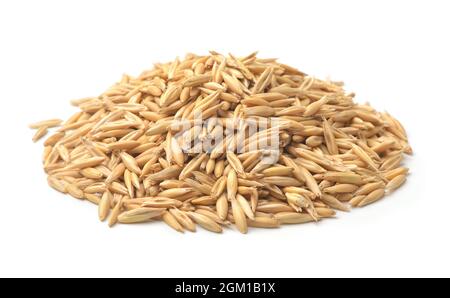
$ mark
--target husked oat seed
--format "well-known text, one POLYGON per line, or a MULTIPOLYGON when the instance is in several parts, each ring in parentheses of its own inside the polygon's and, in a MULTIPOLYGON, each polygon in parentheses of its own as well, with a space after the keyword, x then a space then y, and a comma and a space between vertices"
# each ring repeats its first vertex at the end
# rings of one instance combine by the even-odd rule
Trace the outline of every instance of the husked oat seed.
POLYGON ((349 211, 351 207, 361 207, 383 199, 405 183, 409 170, 403 164, 404 156, 413 154, 404 127, 391 114, 378 112, 367 104, 356 104, 353 93, 345 92, 342 83, 317 79, 274 59, 259 59, 255 53, 242 57, 211 52, 206 57, 188 53, 185 58, 166 63, 160 63, 136 77, 125 75, 117 83, 100 95, 71 101, 80 110, 67 120, 51 119, 30 124, 35 131, 33 142, 42 138, 53 128, 57 129, 44 141, 43 165, 50 186, 58 191, 98 205, 98 218, 110 225, 162 221, 177 232, 196 231, 197 225, 212 232, 221 233, 224 227, 233 225, 242 233, 247 233, 249 228, 277 228, 284 224, 309 223, 336 216, 336 211, 349 211))

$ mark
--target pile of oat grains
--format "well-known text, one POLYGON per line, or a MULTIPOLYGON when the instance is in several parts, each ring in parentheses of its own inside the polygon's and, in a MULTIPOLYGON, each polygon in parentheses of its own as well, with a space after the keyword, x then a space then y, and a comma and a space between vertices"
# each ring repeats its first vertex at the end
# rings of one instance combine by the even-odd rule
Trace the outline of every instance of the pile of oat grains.
POLYGON ((57 130, 44 141, 43 165, 50 186, 61 192, 97 204, 100 221, 108 220, 110 226, 120 223, 137 223, 161 220, 177 231, 196 231, 197 225, 214 232, 222 232, 223 228, 234 225, 241 233, 247 233, 248 227, 277 228, 281 225, 313 222, 335 216, 335 210, 349 211, 351 207, 361 207, 379 200, 405 183, 409 170, 402 165, 405 154, 413 154, 403 125, 387 113, 379 113, 368 105, 355 104, 354 95, 344 92, 343 83, 319 80, 274 59, 258 59, 255 52, 243 58, 211 52, 205 56, 189 54, 184 58, 160 64, 136 77, 125 76, 100 96, 71 101, 80 110, 65 121, 54 119, 33 123, 30 127, 37 130, 33 140, 40 140, 52 127, 57 130))

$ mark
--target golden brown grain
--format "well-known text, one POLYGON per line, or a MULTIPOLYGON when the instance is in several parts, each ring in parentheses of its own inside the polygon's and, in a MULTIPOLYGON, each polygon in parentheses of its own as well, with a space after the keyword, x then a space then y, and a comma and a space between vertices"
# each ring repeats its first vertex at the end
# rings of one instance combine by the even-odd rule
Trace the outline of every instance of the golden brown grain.
POLYGON ((45 127, 49 128, 59 126, 62 122, 62 120, 58 119, 47 119, 49 120, 45 120, 33 123, 29 125, 29 128, 34 129, 39 129, 43 127, 45 127))
POLYGON ((362 207, 375 202, 383 198, 385 194, 385 190, 383 187, 382 189, 378 189, 372 192, 365 197, 358 205, 358 207, 362 207))
POLYGON ((115 204, 115 206, 114 206, 108 221, 109 228, 115 225, 118 221, 118 217, 122 211, 122 209, 123 201, 127 199, 125 196, 120 196, 120 198, 115 204))
POLYGON ((225 220, 228 214, 228 211, 229 207, 227 199, 225 195, 223 194, 217 199, 216 206, 217 213, 219 217, 221 220, 225 220))
POLYGON ((232 197, 231 200, 231 205, 233 217, 237 228, 241 233, 245 234, 248 232, 248 228, 246 216, 240 204, 236 199, 237 198, 232 197))
POLYGON ((121 223, 125 223, 127 224, 145 222, 151 220, 151 219, 161 215, 166 211, 164 209, 156 208, 141 207, 136 209, 124 212, 118 216, 118 221, 121 223))
POLYGON ((36 142, 46 135, 48 132, 48 128, 47 126, 43 126, 38 128, 32 139, 34 143, 35 142, 36 142))
POLYGON ((164 222, 175 230, 179 232, 184 233, 184 230, 182 226, 170 212, 166 211, 163 215, 162 218, 164 222))
POLYGON ((186 213, 175 208, 173 208, 169 209, 169 211, 182 226, 186 229, 192 232, 195 232, 196 230, 196 226, 195 224, 186 213))
POLYGON ((111 192, 110 194, 107 190, 106 192, 104 192, 99 203, 98 208, 98 214, 100 221, 104 221, 107 217, 109 213, 111 206, 111 192))
POLYGON ((394 178, 387 184, 386 189, 387 194, 391 193, 397 189, 406 182, 406 175, 399 175, 394 178))
POLYGON ((210 218, 202 214, 194 212, 188 212, 188 215, 198 224, 202 227, 212 232, 221 233, 222 231, 222 227, 213 220, 210 218))
POLYGON ((262 216, 260 217, 256 217, 253 219, 247 219, 248 226, 252 227, 261 228, 276 228, 280 227, 280 223, 277 219, 268 217, 264 217, 262 216))
POLYGON ((285 224, 297 224, 306 223, 314 221, 313 217, 312 217, 308 214, 299 213, 295 212, 282 212, 274 214, 274 218, 278 220, 280 223, 285 224))

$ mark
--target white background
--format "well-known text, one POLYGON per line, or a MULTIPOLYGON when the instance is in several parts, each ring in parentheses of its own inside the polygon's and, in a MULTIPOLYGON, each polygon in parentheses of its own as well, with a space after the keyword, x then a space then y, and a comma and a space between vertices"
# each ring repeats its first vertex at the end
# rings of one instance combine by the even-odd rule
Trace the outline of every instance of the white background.
POLYGON ((98 277, 102 276, 163 277, 393 277, 450 276, 449 217, 450 213, 448 145, 449 91, 448 84, 449 56, 448 31, 450 27, 448 1, 170 1, 42 1, 0 1, 0 83, 1 111, 0 276, 98 277), (97 211, 94 206, 57 193, 48 187, 41 166, 42 144, 31 143, 32 132, 27 127, 28 123, 52 117, 66 117, 75 112, 68 100, 99 94, 120 78, 123 73, 137 74, 155 62, 171 60, 188 52, 204 54, 211 49, 243 55, 258 49, 261 57, 276 57, 314 76, 346 81, 348 89, 356 92, 358 102, 369 102, 379 110, 387 110, 400 119, 409 132, 415 155, 407 161, 412 173, 407 184, 395 194, 376 204, 317 224, 285 227, 278 230, 252 230, 247 236, 231 230, 219 235, 202 231, 195 234, 179 234, 160 224, 109 227, 97 221, 97 211))

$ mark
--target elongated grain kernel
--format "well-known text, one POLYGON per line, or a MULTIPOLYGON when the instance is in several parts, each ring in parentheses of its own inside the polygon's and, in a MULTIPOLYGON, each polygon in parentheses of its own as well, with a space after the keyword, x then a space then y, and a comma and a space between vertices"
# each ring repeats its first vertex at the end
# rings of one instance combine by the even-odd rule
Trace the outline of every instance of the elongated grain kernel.
POLYGON ((100 221, 104 221, 107 217, 109 213, 111 204, 111 194, 108 192, 104 192, 99 203, 99 206, 98 213, 100 221))
POLYGON ((385 189, 383 188, 384 189, 379 189, 372 192, 365 197, 358 205, 358 207, 362 207, 373 203, 383 198, 385 194, 385 189))
POLYGON ((278 220, 280 223, 285 224, 299 224, 306 223, 314 221, 314 220, 309 214, 305 214, 292 212, 283 212, 279 213, 275 213, 274 218, 278 220))
POLYGON ((175 230, 182 233, 185 231, 181 225, 176 219, 170 212, 165 212, 162 217, 163 221, 169 226, 175 230))
POLYGON ((222 230, 221 226, 205 215, 193 212, 189 212, 188 215, 198 224, 205 229, 209 231, 217 233, 221 233, 223 231, 222 230))
POLYGON ((387 194, 390 194, 401 186, 406 182, 406 175, 399 175, 390 181, 386 186, 386 190, 387 194))
POLYGON ((236 226, 241 233, 246 234, 248 231, 248 227, 246 217, 244 212, 241 206, 238 201, 234 198, 231 199, 232 211, 236 226))
POLYGON ((280 227, 280 223, 278 219, 267 217, 256 217, 253 219, 247 219, 247 223, 249 227, 262 228, 278 228, 280 227))

